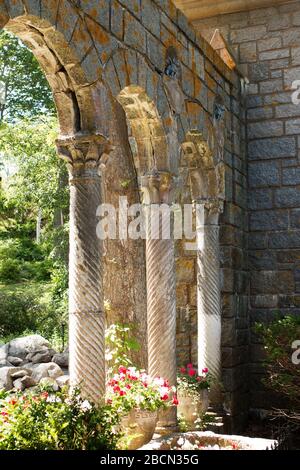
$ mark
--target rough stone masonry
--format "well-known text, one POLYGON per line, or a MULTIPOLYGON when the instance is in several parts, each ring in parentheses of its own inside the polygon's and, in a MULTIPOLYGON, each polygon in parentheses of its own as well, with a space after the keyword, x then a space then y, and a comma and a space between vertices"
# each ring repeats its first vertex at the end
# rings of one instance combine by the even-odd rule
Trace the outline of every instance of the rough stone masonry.
MULTIPOLYGON (((250 279, 249 290, 249 314, 251 326, 257 321, 267 321, 273 318, 276 311, 299 314, 300 304, 300 209, 300 163, 300 104, 292 103, 293 83, 300 80, 300 1, 279 2, 266 8, 221 15, 196 21, 195 26, 209 42, 217 27, 222 34, 233 54, 243 75, 249 78, 248 95, 246 99, 248 155, 247 167, 248 179, 249 241, 248 247, 250 279)), ((263 358, 262 349, 256 337, 252 333, 251 344, 251 353, 249 357, 251 376, 251 408, 269 408, 271 400, 270 391, 266 392, 261 382, 262 372, 261 362, 263 358)))
MULTIPOLYGON (((160 315, 164 315, 166 329, 163 333, 173 347, 163 359, 170 362, 169 371, 174 370, 174 364, 197 363, 197 329, 200 319, 214 311, 221 324, 222 350, 215 353, 221 358, 222 404, 228 415, 230 424, 237 430, 245 423, 248 411, 249 334, 247 241, 247 175, 245 117, 244 105, 245 85, 241 74, 228 68, 218 54, 192 26, 170 0, 50 0, 0 0, 0 25, 17 35, 29 46, 41 65, 53 91, 60 125, 60 135, 57 143, 58 153, 68 164, 71 188, 70 259, 70 381, 83 381, 85 393, 100 400, 104 389, 104 352, 105 302, 108 322, 121 320, 135 325, 138 339, 142 343, 141 364, 147 366, 148 357, 157 357, 160 349, 156 329, 147 330, 148 314, 157 325, 160 315), (197 273, 200 268, 196 252, 186 252, 183 242, 167 248, 176 261, 177 321, 173 301, 166 302, 167 313, 158 305, 149 309, 155 296, 153 280, 158 278, 150 264, 153 260, 143 243, 119 240, 100 243, 95 237, 97 220, 92 216, 99 202, 116 203, 120 195, 126 195, 131 203, 140 201, 142 177, 153 178, 160 184, 166 177, 175 190, 170 202, 194 202, 192 178, 205 183, 201 191, 201 201, 209 208, 219 201, 223 211, 218 219, 220 252, 221 306, 197 307, 197 273), (197 165, 190 173, 184 148, 191 152, 197 165), (207 153, 211 155, 212 165, 205 165, 207 153), (220 113, 220 102, 225 111, 220 113)), ((278 115, 274 117, 274 125, 255 126, 255 113, 264 113, 258 92, 269 96, 268 87, 279 87, 278 67, 268 68, 269 62, 287 60, 283 57, 265 59, 262 66, 249 65, 255 83, 248 98, 253 104, 253 123, 249 129, 252 178, 250 204, 261 204, 259 176, 263 170, 268 182, 282 176, 288 182, 292 171, 296 171, 296 141, 291 132, 298 123, 292 121, 284 132, 278 115), (266 157, 268 140, 259 144, 257 133, 271 133, 267 138, 274 151, 275 168, 266 157), (279 167, 283 159, 287 166, 279 167)), ((289 285, 291 273, 288 259, 282 259, 279 266, 287 266, 284 270, 267 269, 268 275, 260 272, 261 280, 252 279, 252 289, 262 289, 264 285, 278 285, 277 275, 284 295, 284 284, 289 285)), ((294 188, 287 183, 287 188, 270 189, 269 198, 274 193, 274 224, 284 224, 285 211, 276 210, 290 204, 289 192, 294 188)), ((273 49, 262 42, 267 26, 252 25, 262 55, 273 49)), ((157 256, 157 268, 163 277, 163 285, 174 285, 175 269, 163 269, 157 256)), ((261 261, 254 253, 263 246, 263 234, 259 230, 253 234, 254 257, 252 263, 261 261)), ((238 29, 232 39, 243 48, 248 42, 249 32, 238 29)), ((287 239, 280 229, 272 240, 274 253, 287 239)), ((289 38, 288 30, 279 49, 290 50, 288 43, 296 41, 294 27, 289 38)), ((252 212, 251 226, 259 224, 260 212, 252 212)), ((285 103, 275 108, 280 115, 290 112, 285 103)), ((290 210, 291 224, 297 224, 297 213, 290 210)), ((288 234, 292 244, 297 244, 296 231, 288 234)), ((263 223, 270 223, 270 218, 263 218, 263 223)))

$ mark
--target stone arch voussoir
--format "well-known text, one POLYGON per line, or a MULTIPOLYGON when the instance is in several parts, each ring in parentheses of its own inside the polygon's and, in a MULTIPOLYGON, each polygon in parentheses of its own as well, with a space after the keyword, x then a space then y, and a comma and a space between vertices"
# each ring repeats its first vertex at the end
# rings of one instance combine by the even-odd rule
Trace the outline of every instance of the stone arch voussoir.
POLYGON ((8 30, 16 35, 30 48, 42 67, 53 93, 57 109, 61 134, 69 136, 78 133, 94 133, 100 126, 94 98, 94 84, 101 76, 102 64, 95 48, 95 43, 85 22, 76 9, 69 2, 56 0, 48 1, 43 0, 39 1, 32 0, 12 1, 5 2, 1 0, 0 5, 0 27, 8 30))
POLYGON ((136 167, 139 175, 155 170, 160 171, 172 171, 172 156, 170 152, 170 141, 169 137, 173 124, 172 114, 164 87, 162 78, 148 63, 142 55, 133 50, 120 48, 110 58, 104 68, 103 79, 111 94, 122 106, 125 111, 131 134, 129 137, 131 142, 136 167))

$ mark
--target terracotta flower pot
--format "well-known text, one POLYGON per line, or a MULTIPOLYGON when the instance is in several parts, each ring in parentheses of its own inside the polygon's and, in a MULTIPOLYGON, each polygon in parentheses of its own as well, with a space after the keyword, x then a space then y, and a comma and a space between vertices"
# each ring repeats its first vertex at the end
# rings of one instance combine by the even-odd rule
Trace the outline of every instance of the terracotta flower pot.
POLYGON ((133 409, 129 414, 122 419, 120 424, 121 430, 124 434, 124 442, 128 450, 135 450, 149 442, 152 438, 155 431, 156 426, 158 418, 158 413, 154 412, 146 411, 138 409, 133 409))
POLYGON ((178 415, 183 419, 189 430, 195 430, 196 426, 195 422, 201 415, 205 414, 207 410, 209 405, 209 401, 208 390, 204 389, 197 395, 178 390, 178 398, 179 402, 178 409, 178 415))

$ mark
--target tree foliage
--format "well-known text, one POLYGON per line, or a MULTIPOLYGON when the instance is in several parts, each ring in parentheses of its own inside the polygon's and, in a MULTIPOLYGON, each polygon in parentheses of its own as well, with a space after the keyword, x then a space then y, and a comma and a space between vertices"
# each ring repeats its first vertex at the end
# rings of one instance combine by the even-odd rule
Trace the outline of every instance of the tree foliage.
POLYGON ((2 103, 0 103, 0 121, 6 120, 11 122, 19 119, 33 117, 42 113, 49 114, 55 114, 55 107, 50 87, 36 59, 30 50, 16 37, 6 31, 0 31, 0 78, 2 103))
POLYGON ((0 183, 0 281, 2 294, 0 300, 2 317, 6 319, 5 328, 0 335, 16 335, 34 329, 51 339, 60 332, 60 322, 67 315, 68 262, 68 210, 69 202, 66 165, 57 157, 55 145, 58 127, 52 95, 45 77, 31 51, 20 41, 9 33, 3 31, 0 35, 0 172, 3 177, 0 183), (32 295, 32 289, 40 285, 45 295, 32 295), (42 228, 39 243, 35 242, 37 225, 42 228), (5 289, 10 289, 11 293, 4 293, 5 289))
POLYGON ((6 180, 6 199, 15 206, 16 212, 15 216, 21 220, 32 216, 36 217, 37 209, 42 209, 44 217, 53 219, 55 211, 59 209, 67 211, 68 207, 67 172, 64 162, 58 159, 54 143, 57 135, 57 122, 56 118, 44 116, 37 119, 28 119, 20 121, 14 124, 10 123, 3 123, 0 127, 0 147, 2 159, 5 164, 15 168, 15 173, 6 180))

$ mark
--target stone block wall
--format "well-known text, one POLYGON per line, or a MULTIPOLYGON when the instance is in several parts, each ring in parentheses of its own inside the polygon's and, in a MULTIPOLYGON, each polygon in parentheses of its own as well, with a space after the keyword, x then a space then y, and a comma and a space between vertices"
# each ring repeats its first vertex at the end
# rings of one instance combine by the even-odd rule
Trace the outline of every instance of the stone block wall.
MULTIPOLYGON (((300 159, 300 106, 292 103, 292 85, 295 80, 300 80, 300 1, 292 1, 275 7, 219 16, 199 21, 194 25, 209 42, 216 27, 220 30, 236 58, 240 68, 249 81, 247 101, 248 180, 249 238, 249 267, 251 278, 250 287, 249 310, 252 325, 257 321, 267 321, 274 318, 275 312, 300 314, 300 159)), ((251 406, 255 408, 268 408, 270 404, 270 396, 261 383, 263 351, 257 337, 252 333, 251 350, 251 385, 252 393, 251 406)))

